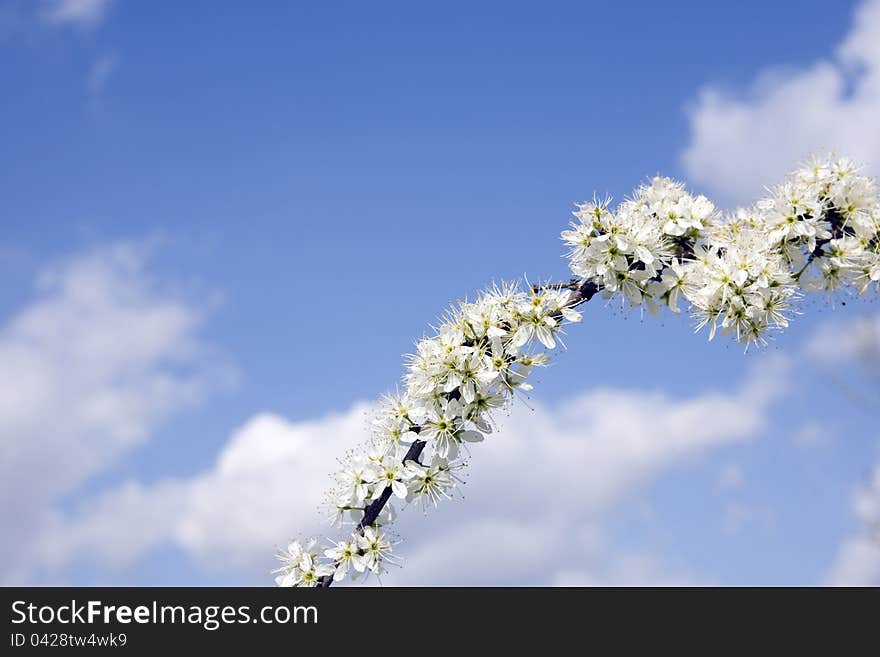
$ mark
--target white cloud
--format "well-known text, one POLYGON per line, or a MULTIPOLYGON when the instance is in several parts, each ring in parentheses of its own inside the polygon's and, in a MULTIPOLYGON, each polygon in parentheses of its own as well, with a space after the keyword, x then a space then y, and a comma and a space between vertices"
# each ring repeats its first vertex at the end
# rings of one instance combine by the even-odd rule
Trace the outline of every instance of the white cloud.
POLYGON ((52 504, 116 461, 124 453, 145 440, 160 420, 176 409, 199 400, 223 372, 205 370, 205 347, 196 336, 201 320, 201 312, 161 291, 145 271, 146 246, 120 243, 49 267, 39 275, 35 300, 0 327, 0 481, 0 521, 7 536, 16 536, 16 541, 3 541, 0 554, 4 564, 15 564, 19 555, 28 552, 37 536, 54 522, 52 504))
POLYGON ((101 23, 109 10, 112 0, 48 0, 45 4, 41 16, 46 23, 57 26, 72 25, 87 27, 94 27, 101 23))
POLYGON ((745 482, 745 476, 743 468, 738 464, 732 463, 724 466, 719 472, 717 478, 717 485, 720 490, 727 491, 741 488, 745 482))
POLYGON ((845 586, 857 586, 861 585, 880 586, 880 465, 874 469, 870 479, 857 492, 853 500, 853 511, 863 528, 861 532, 844 541, 839 550, 829 577, 830 584, 845 586))
MULTIPOLYGON (((476 448, 463 503, 447 503, 426 520, 412 509, 402 515, 400 527, 408 567, 387 577, 386 583, 520 583, 602 581, 622 577, 626 569, 602 548, 600 521, 603 513, 669 468, 715 447, 748 439, 764 428, 769 404, 781 388, 783 362, 772 360, 736 392, 707 393, 688 399, 673 399, 660 393, 625 390, 597 389, 551 407, 536 402, 533 411, 517 403, 503 430, 476 448), (594 557, 571 564, 570 552, 584 549, 594 557), (559 564, 559 572, 535 567, 537 561, 559 564)), ((294 533, 320 530, 316 509, 336 459, 363 434, 367 407, 359 403, 346 412, 310 421, 292 422, 273 414, 259 414, 233 434, 211 469, 194 477, 145 486, 133 483, 111 491, 83 506, 75 519, 55 532, 41 554, 56 563, 87 553, 100 561, 113 560, 120 566, 135 562, 153 546, 170 544, 187 552, 208 571, 239 573, 257 583, 267 581, 272 546, 286 542, 294 533)), ((623 553, 619 559, 642 563, 647 574, 651 555, 623 553)), ((670 581, 658 571, 656 581, 670 581)))
POLYGON ((738 535, 750 528, 766 531, 772 529, 775 524, 775 516, 772 510, 766 507, 750 505, 739 503, 731 503, 726 506, 722 515, 721 528, 724 533, 730 535, 738 535))
MULTIPOLYGON (((417 541, 406 541, 400 546, 405 555, 404 569, 391 571, 382 581, 390 585, 484 586, 499 585, 608 586, 667 586, 707 583, 708 578, 673 567, 658 557, 644 550, 635 551, 622 548, 603 530, 601 517, 579 517, 577 508, 553 501, 562 508, 544 514, 521 518, 514 517, 498 504, 494 514, 484 518, 460 508, 442 518, 439 530, 421 535, 417 541)), ((424 519, 418 519, 418 529, 426 530, 424 519)), ((511 499, 508 494, 501 499, 511 499)))
POLYGON ((806 449, 824 448, 830 446, 833 442, 835 437, 834 431, 827 426, 814 420, 809 420, 796 430, 792 439, 793 444, 799 448, 806 449))
MULTIPOLYGON (((845 320, 832 320, 819 326, 804 346, 804 354, 827 368, 826 376, 843 396, 872 411, 877 409, 876 381, 851 378, 852 369, 843 369, 853 363, 870 373, 880 372, 880 316, 864 316, 845 320)), ((880 466, 876 466, 869 481, 858 489, 853 499, 852 511, 862 528, 861 532, 842 541, 827 579, 831 585, 880 585, 880 466)), ((828 445, 833 434, 823 425, 808 421, 795 437, 796 445, 810 447, 828 445)))
POLYGON ((817 367, 823 379, 827 381, 830 388, 835 390, 851 403, 871 412, 878 408, 876 392, 880 378, 880 316, 869 315, 842 319, 833 319, 821 324, 813 333, 804 345, 803 352, 806 360, 817 367))
POLYGON ((774 69, 762 72, 747 93, 728 92, 711 85, 702 89, 694 106, 690 109, 691 141, 681 156, 692 183, 703 185, 726 201, 748 203, 768 185, 778 181, 797 162, 816 150, 833 150, 869 164, 875 173, 880 172, 880 6, 880 0, 867 0, 859 6, 851 29, 830 60, 818 61, 807 69, 795 71, 774 69))
POLYGON ((683 571, 672 569, 652 555, 643 553, 618 553, 612 549, 606 549, 604 553, 593 554, 586 553, 586 557, 594 560, 590 568, 563 570, 557 572, 552 582, 552 586, 656 586, 660 587, 679 586, 703 586, 713 584, 712 580, 683 571))
POLYGON ((103 90, 110 78, 116 70, 118 65, 118 60, 115 54, 105 54, 96 59, 89 71, 87 79, 87 90, 93 95, 99 95, 103 90))
POLYGON ((846 320, 832 320, 821 325, 810 338, 805 347, 806 353, 824 364, 838 365, 848 361, 856 361, 863 365, 880 369, 880 316, 864 316, 846 320))

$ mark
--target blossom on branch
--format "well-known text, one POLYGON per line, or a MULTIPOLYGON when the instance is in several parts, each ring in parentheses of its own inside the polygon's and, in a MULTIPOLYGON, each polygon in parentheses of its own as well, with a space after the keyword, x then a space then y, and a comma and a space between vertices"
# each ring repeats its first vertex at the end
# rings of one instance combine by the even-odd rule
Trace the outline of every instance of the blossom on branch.
POLYGON ((710 340, 717 332, 733 334, 743 344, 764 343, 769 330, 785 328, 804 291, 853 291, 861 295, 880 282, 880 203, 876 183, 846 159, 814 158, 754 205, 723 217, 705 197, 690 195, 681 183, 659 176, 636 190, 633 197, 612 210, 608 199, 578 205, 570 229, 561 234, 569 249, 569 265, 574 274, 601 287, 606 298, 619 297, 633 307, 644 307, 654 314, 664 302, 675 312, 682 296, 690 303, 698 330, 708 326, 710 340))
POLYGON ((875 181, 863 175, 848 159, 814 158, 751 207, 723 214, 704 196, 690 194, 683 184, 658 175, 613 209, 609 197, 577 205, 570 228, 562 233, 571 270, 577 278, 569 282, 523 287, 517 284, 499 284, 448 310, 433 334, 418 341, 414 354, 408 357, 402 392, 382 398, 371 424, 371 438, 345 456, 326 502, 335 525, 353 524, 348 539, 330 543, 319 553, 295 540, 278 555, 282 562, 275 582, 280 586, 328 586, 351 572, 381 574, 386 564, 397 564, 387 529, 395 517, 391 497, 428 508, 453 497, 470 454, 469 445, 483 441, 493 430, 492 412, 509 406, 516 392, 531 390, 528 379, 534 368, 546 365, 566 325, 582 320, 575 307, 601 291, 604 298, 657 314, 664 305, 677 314, 681 300, 688 302, 698 330, 708 327, 709 335, 730 334, 743 345, 764 344, 770 331, 786 328, 806 292, 863 294, 880 287, 880 197, 875 181))

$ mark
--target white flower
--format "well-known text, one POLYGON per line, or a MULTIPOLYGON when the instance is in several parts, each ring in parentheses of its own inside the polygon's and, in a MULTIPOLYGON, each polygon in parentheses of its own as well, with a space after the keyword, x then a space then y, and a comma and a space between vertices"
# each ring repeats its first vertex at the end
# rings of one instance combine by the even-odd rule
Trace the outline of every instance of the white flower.
POLYGON ((504 395, 498 392, 490 392, 483 395, 477 395, 474 400, 462 410, 464 419, 470 422, 480 431, 487 434, 493 430, 490 423, 491 412, 497 409, 503 408, 508 402, 508 398, 504 395))
POLYGON ((451 499, 451 491, 455 485, 455 480, 451 474, 447 460, 436 456, 428 467, 413 461, 406 461, 405 475, 411 483, 411 495, 431 503, 435 506, 442 499, 451 499))
MULTIPOLYGON (((668 289, 656 285, 673 259, 687 256, 695 240, 702 238, 715 221, 715 208, 708 199, 702 196, 695 197, 686 192, 683 185, 667 178, 655 177, 650 184, 639 187, 631 200, 625 201, 612 213, 605 205, 598 217, 589 212, 575 213, 581 222, 572 224, 573 230, 563 232, 562 237, 570 246, 569 256, 571 269, 576 275, 601 287, 605 298, 618 296, 632 307, 645 306, 653 312, 660 297, 669 300, 668 289)), ((675 307, 676 293, 670 306, 675 307)))
POLYGON ((308 586, 331 574, 338 581, 350 571, 382 573, 384 563, 392 562, 392 544, 376 527, 388 527, 396 518, 390 498, 419 500, 422 507, 450 498, 461 478, 456 474, 466 463, 460 444, 481 441, 493 428, 492 413, 510 404, 514 390, 530 390, 532 369, 548 364, 549 357, 542 349, 555 349, 564 325, 581 320, 571 289, 601 290, 602 296, 656 314, 662 304, 677 313, 682 299, 688 302, 698 330, 708 328, 710 341, 720 329, 747 346, 766 342, 771 331, 786 328, 806 290, 842 294, 880 289, 880 195, 876 184, 849 161, 819 156, 797 170, 754 205, 722 216, 705 196, 692 196, 680 182, 658 176, 635 190, 633 196, 612 209, 608 198, 577 205, 569 230, 562 231, 574 283, 523 287, 516 284, 499 284, 447 310, 433 334, 418 341, 407 363, 402 392, 383 398, 371 424, 372 437, 346 456, 327 503, 337 524, 347 519, 358 527, 349 539, 327 547, 322 554, 333 563, 320 563, 312 548, 295 541, 279 554, 282 564, 275 582, 285 586, 308 586), (361 529, 367 507, 374 508, 385 498, 373 525, 361 529), (404 462, 406 445, 420 448, 419 457, 404 462))
POLYGON ((695 310, 699 328, 710 325, 710 340, 714 335, 719 317, 724 332, 735 334, 738 341, 748 344, 765 340, 765 333, 771 328, 783 328, 788 325, 786 312, 797 295, 797 287, 778 244, 770 242, 762 233, 746 225, 739 225, 714 235, 712 246, 698 250, 696 259, 687 267, 688 283, 681 290, 695 310))
POLYGON ((363 456, 353 460, 349 466, 341 471, 339 476, 342 489, 342 494, 339 499, 344 504, 352 503, 354 504, 361 503, 370 496, 370 487, 375 481, 376 472, 373 465, 363 456))
POLYGON ((520 323, 512 339, 512 345, 515 349, 520 350, 535 337, 547 348, 552 349, 556 346, 555 335, 559 328, 559 320, 554 316, 558 314, 565 316, 562 312, 571 292, 558 290, 547 289, 539 291, 532 290, 530 298, 518 305, 518 319, 520 323))
POLYGON ((679 298, 686 286, 687 286, 689 267, 673 258, 668 267, 664 269, 659 281, 652 281, 649 285, 650 294, 655 298, 665 300, 669 308, 675 313, 681 312, 678 306, 679 298))
POLYGON ((359 573, 368 570, 377 575, 381 575, 384 571, 383 564, 390 561, 393 547, 392 543, 386 539, 385 534, 381 534, 372 526, 364 527, 362 536, 356 533, 352 537, 357 543, 360 553, 352 557, 352 564, 359 573))
MULTIPOLYGON (((359 553, 359 549, 356 540, 347 541, 333 542, 333 547, 324 550, 324 555, 335 563, 335 569, 333 573, 333 581, 342 581, 346 576, 350 567, 359 553)), ((358 573, 356 571, 353 578, 356 578, 358 573)))
POLYGON ((815 248, 817 238, 830 238, 829 225, 824 219, 825 204, 822 198, 822 189, 820 185, 800 183, 796 181, 788 181, 773 189, 773 196, 758 202, 757 206, 762 212, 764 220, 770 230, 768 237, 772 242, 794 240, 805 245, 809 251, 815 248))
POLYGON ((450 392, 456 389, 460 391, 461 397, 465 403, 470 403, 483 386, 483 379, 480 375, 481 365, 481 357, 479 353, 472 350, 466 352, 458 351, 454 369, 447 374, 446 390, 450 392))
POLYGON ((380 497, 385 488, 390 486, 394 495, 401 499, 406 499, 408 492, 407 487, 404 481, 403 474, 404 467, 401 461, 401 455, 400 450, 395 449, 385 456, 380 465, 378 471, 373 499, 380 497))
POLYGON ((315 586, 321 577, 334 575, 334 567, 326 564, 319 564, 316 560, 316 554, 311 551, 315 544, 315 540, 311 540, 305 547, 298 541, 291 542, 286 550, 279 551, 277 557, 282 563, 282 567, 275 571, 280 574, 274 579, 279 587, 308 587, 315 586))
POLYGON ((454 400, 442 400, 440 405, 428 411, 425 423, 420 434, 423 439, 434 441, 436 453, 444 458, 454 458, 458 451, 459 437, 463 427, 462 414, 462 408, 459 402, 454 400))

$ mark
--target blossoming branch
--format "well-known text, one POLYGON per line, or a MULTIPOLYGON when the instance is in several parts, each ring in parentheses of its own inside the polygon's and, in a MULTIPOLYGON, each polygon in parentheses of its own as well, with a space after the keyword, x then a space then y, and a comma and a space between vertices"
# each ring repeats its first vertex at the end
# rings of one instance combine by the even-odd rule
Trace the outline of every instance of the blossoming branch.
POLYGON ((635 190, 633 197, 612 208, 609 198, 578 204, 569 230, 562 232, 574 280, 525 288, 518 284, 497 285, 447 311, 434 335, 420 340, 407 365, 401 393, 384 397, 373 421, 370 439, 346 455, 326 500, 335 527, 354 526, 342 540, 293 542, 279 555, 276 583, 281 586, 322 586, 364 573, 382 574, 387 564, 398 564, 388 529, 396 517, 391 498, 428 508, 452 497, 470 453, 468 446, 483 441, 495 428, 491 413, 509 406, 516 390, 531 390, 528 379, 532 369, 546 365, 565 325, 582 320, 576 307, 600 292, 604 298, 657 315, 663 305, 678 314, 681 300, 688 302, 698 330, 707 328, 710 341, 717 333, 728 334, 745 346, 765 343, 771 331, 785 328, 806 292, 863 294, 880 286, 880 197, 876 183, 846 159, 814 158, 753 206, 724 215, 704 196, 692 196, 681 183, 660 176, 635 190))

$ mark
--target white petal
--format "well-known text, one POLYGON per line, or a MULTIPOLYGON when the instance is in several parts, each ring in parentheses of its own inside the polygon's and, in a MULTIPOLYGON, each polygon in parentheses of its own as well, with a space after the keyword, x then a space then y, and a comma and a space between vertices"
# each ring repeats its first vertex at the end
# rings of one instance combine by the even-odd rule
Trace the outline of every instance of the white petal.
POLYGON ((556 344, 551 331, 545 326, 542 325, 537 328, 537 336, 540 341, 544 344, 544 346, 550 349, 554 348, 556 344))
POLYGON ((563 317, 568 321, 573 323, 582 321, 582 315, 581 313, 570 308, 563 308, 561 311, 563 317))
POLYGON ((393 493, 400 499, 405 499, 408 493, 408 488, 404 483, 400 481, 394 480, 391 485, 393 493))
POLYGON ((512 344, 516 347, 521 347, 527 343, 532 336, 534 330, 532 325, 526 323, 520 325, 513 337, 512 344))

